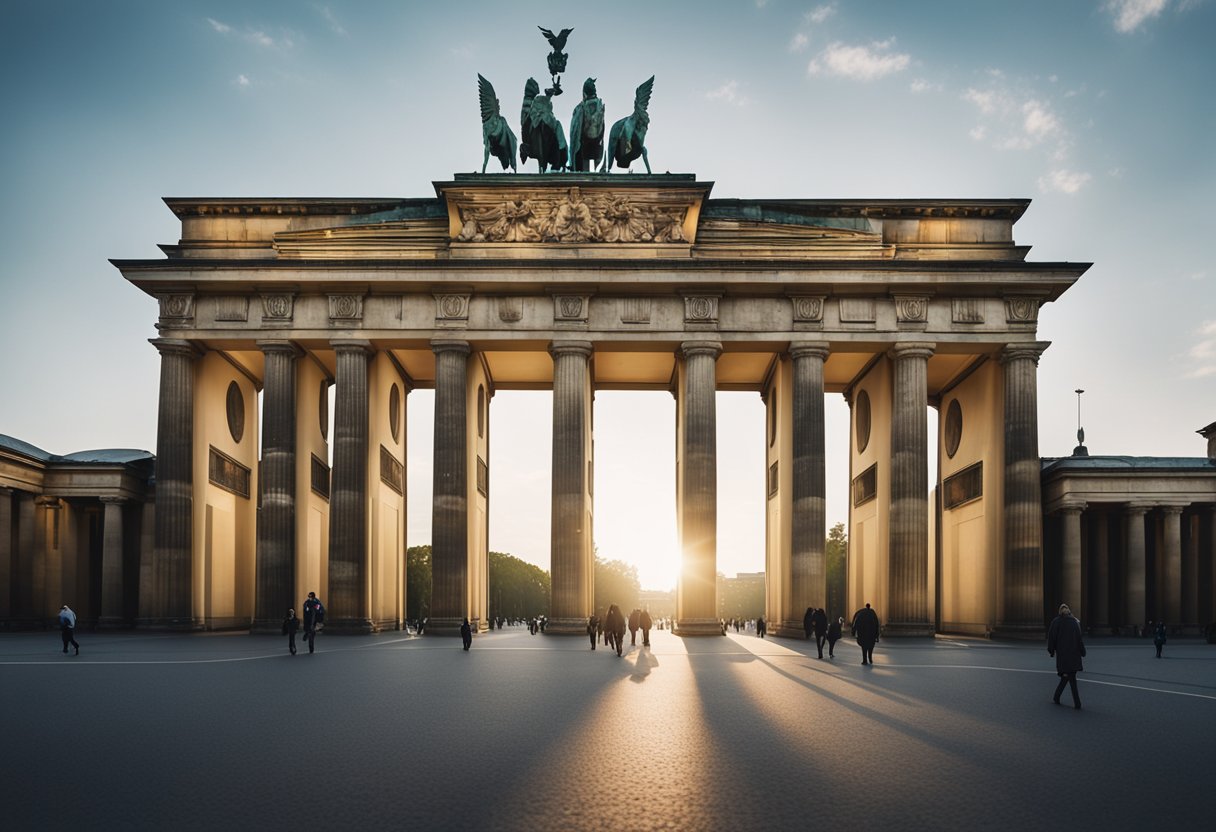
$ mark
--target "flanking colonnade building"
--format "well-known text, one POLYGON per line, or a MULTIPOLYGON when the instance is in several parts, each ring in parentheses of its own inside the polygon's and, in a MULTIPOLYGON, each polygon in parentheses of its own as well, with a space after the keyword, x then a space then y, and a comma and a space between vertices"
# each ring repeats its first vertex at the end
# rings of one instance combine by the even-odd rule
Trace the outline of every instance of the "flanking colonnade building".
MULTIPOLYGON (((677 633, 716 634, 716 451, 720 442, 765 442, 766 455, 766 604, 771 630, 800 634, 802 612, 825 601, 825 394, 842 393, 850 405, 849 604, 873 603, 890 634, 927 635, 935 631, 1038 635, 1061 588, 1075 592, 1086 563, 1086 598, 1101 598, 1093 565, 1118 556, 1121 566, 1105 571, 1108 626, 1141 622, 1158 598, 1136 595, 1138 560, 1099 551, 1127 538, 1086 531, 1083 556, 1073 520, 1064 520, 1063 561, 1044 549, 1043 463, 1038 454, 1036 367, 1047 345, 1036 334, 1039 308, 1058 299, 1089 265, 1030 262, 1012 234, 1027 200, 713 200, 709 184, 689 175, 457 175, 419 199, 167 199, 183 231, 164 259, 114 261, 125 278, 159 300, 160 394, 155 483, 125 509, 150 542, 121 562, 138 573, 105 586, 125 588, 126 624, 189 629, 272 627, 311 589, 327 602, 330 626, 360 633, 401 627, 405 600, 406 407, 412 389, 435 389, 431 629, 454 630, 464 617, 486 627, 491 400, 499 389, 553 390, 551 631, 582 632, 593 602, 593 395, 604 388, 668 391, 676 398, 676 518, 684 560, 677 592, 677 633), (767 404, 765 436, 719 436, 714 411, 717 390, 755 390, 767 404), (930 442, 937 445, 937 482, 927 474, 930 442), (940 410, 938 435, 927 432, 929 406, 940 410)), ((1163 543, 1146 551, 1166 608, 1189 575, 1193 625, 1212 615, 1212 504, 1216 502, 1216 470, 1194 459, 1185 540, 1167 511, 1163 543)), ((27 572, 10 519, 8 565, 14 588, 27 572)), ((42 606, 59 608, 53 587, 42 606)), ((1060 534, 1048 519, 1048 547, 1060 534)))

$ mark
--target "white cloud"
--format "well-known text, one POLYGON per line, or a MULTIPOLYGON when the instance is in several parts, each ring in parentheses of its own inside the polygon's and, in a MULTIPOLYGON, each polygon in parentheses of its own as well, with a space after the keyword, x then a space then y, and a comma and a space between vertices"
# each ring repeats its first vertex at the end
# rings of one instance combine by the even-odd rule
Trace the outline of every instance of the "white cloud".
POLYGON ((1112 15, 1115 29, 1121 33, 1129 33, 1133 32, 1149 19, 1159 16, 1168 4, 1168 0, 1107 0, 1103 8, 1107 12, 1112 15))
POLYGON ((806 49, 809 43, 809 39, 807 35, 803 33, 796 33, 791 40, 789 47, 789 51, 794 52, 800 52, 806 49))
POLYGON ((872 81, 904 70, 911 64, 911 58, 908 54, 888 52, 894 42, 894 38, 864 46, 852 46, 837 42, 831 44, 808 64, 808 73, 814 75, 821 74, 864 81, 872 81))
POLYGON ((977 125, 970 130, 969 134, 972 139, 977 141, 981 141, 987 136, 987 128, 983 125, 977 125))
POLYGON ((1056 169, 1038 180, 1039 188, 1044 191, 1055 191, 1071 195, 1080 191, 1092 178, 1090 174, 1066 169, 1056 169))
POLYGON ((347 34, 347 30, 342 25, 336 16, 328 6, 315 7, 335 34, 345 37, 347 34))
POLYGON ((1058 120, 1043 103, 1033 99, 1024 103, 1022 109, 1024 116, 1023 128, 1028 136, 1037 141, 1047 137, 1059 131, 1060 125, 1058 120))
POLYGON ((914 79, 910 85, 910 91, 915 94, 919 94, 929 92, 941 92, 943 88, 941 84, 932 83, 924 79, 914 79))
POLYGON ((804 17, 807 23, 815 25, 821 24, 834 15, 836 11, 836 3, 820 6, 806 13, 804 17))
POLYGON ((1187 357, 1196 364, 1184 374, 1187 378, 1200 378, 1216 374, 1216 320, 1204 322, 1195 333, 1198 339, 1187 352, 1187 357))
POLYGON ((748 103, 748 99, 739 90, 739 82, 736 80, 730 80, 717 89, 705 93, 705 98, 712 100, 721 100, 726 103, 738 106, 743 106, 748 103))
POLYGON ((997 93, 991 90, 982 91, 970 88, 963 93, 963 99, 975 105, 983 115, 990 115, 995 113, 1001 101, 997 93))
POLYGON ((247 76, 243 74, 239 74, 236 79, 234 83, 238 86, 243 88, 251 86, 251 81, 247 76))
POLYGON ((208 17, 206 20, 217 33, 225 34, 231 31, 231 27, 228 25, 214 19, 208 17))

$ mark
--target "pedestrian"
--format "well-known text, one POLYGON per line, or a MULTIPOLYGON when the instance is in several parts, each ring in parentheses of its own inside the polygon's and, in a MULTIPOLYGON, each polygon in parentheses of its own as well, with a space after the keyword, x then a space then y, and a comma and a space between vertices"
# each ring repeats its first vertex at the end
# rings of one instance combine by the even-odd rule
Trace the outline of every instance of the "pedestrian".
POLYGON ((596 650, 597 644, 597 638, 600 626, 599 618, 593 612, 588 619, 586 630, 590 640, 591 651, 596 650))
POLYGON ((829 659, 834 658, 834 644, 840 639, 842 635, 843 618, 838 616, 836 620, 830 624, 827 633, 827 638, 829 650, 829 659))
POLYGON ((1167 640, 1167 630, 1163 620, 1157 623, 1154 633, 1154 643, 1156 651, 1156 658, 1161 658, 1162 654, 1162 649, 1167 640))
POLYGON ((1067 604, 1060 604, 1059 613, 1049 626, 1047 644, 1049 655, 1055 657, 1058 674, 1060 681, 1053 695, 1053 702, 1060 705, 1060 698, 1066 684, 1070 687, 1075 709, 1081 709, 1082 705, 1079 697, 1076 674, 1083 670, 1082 659, 1086 654, 1080 627, 1067 604))
POLYGON ((304 619, 304 640, 308 645, 310 654, 315 652, 315 636, 323 627, 325 608, 314 592, 310 591, 303 605, 304 619))
POLYGON ((631 646, 636 646, 636 635, 640 625, 640 610, 636 608, 630 614, 628 618, 628 627, 631 637, 631 646))
POLYGON ((296 615, 294 609, 289 609, 282 625, 282 634, 288 636, 290 654, 294 656, 297 652, 296 643, 296 635, 300 626, 300 620, 296 615))
POLYGON ((756 630, 758 637, 763 638, 765 637, 767 627, 764 618, 761 616, 756 619, 756 630))
POLYGON ((815 609, 809 606, 804 614, 803 623, 805 637, 808 641, 810 639, 814 628, 814 617, 815 609))
POLYGON ((823 649, 826 639, 828 624, 826 613, 821 607, 813 611, 812 616, 812 622, 815 635, 819 659, 823 659, 823 649))
POLYGON ((875 644, 879 641, 880 622, 876 612, 872 609, 871 604, 867 602, 864 608, 858 610, 855 614, 852 621, 852 632, 862 650, 862 665, 873 665, 873 651, 875 644))
POLYGON ((472 632, 469 619, 465 617, 460 628, 460 633, 462 638, 464 651, 469 651, 472 641, 472 632))
POLYGON ((75 655, 79 655, 79 646, 74 637, 74 632, 76 625, 76 614, 66 604, 61 607, 58 617, 61 633, 63 648, 63 653, 68 653, 68 648, 69 644, 73 646, 75 650, 75 655))
POLYGON ((652 618, 647 610, 641 610, 639 618, 640 627, 643 633, 643 646, 650 646, 650 639, 649 634, 653 624, 652 618))
POLYGON ((613 604, 610 613, 612 624, 611 629, 613 642, 615 646, 618 657, 622 656, 623 652, 623 640, 626 627, 626 619, 624 614, 617 605, 613 604))

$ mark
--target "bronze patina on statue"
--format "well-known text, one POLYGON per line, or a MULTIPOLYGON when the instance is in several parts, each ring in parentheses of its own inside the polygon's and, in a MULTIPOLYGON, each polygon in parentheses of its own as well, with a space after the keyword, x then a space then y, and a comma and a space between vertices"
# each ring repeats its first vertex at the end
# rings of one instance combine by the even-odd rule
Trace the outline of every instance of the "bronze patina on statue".
POLYGON ((482 173, 484 174, 491 153, 499 160, 504 170, 509 166, 513 171, 517 170, 515 160, 517 149, 517 140, 505 118, 501 115, 500 106, 493 87, 487 79, 478 74, 480 104, 483 123, 483 135, 484 153, 482 173))
POLYGON ((597 95, 594 78, 588 78, 583 85, 583 99, 575 108, 570 124, 570 159, 569 168, 576 173, 604 167, 604 129, 605 115, 603 102, 597 95))
POLYGON ((556 36, 551 30, 538 26, 541 32, 554 50, 547 57, 549 70, 553 86, 546 89, 546 95, 553 97, 560 95, 562 91, 560 84, 560 75, 565 72, 568 58, 568 54, 561 51, 565 46, 568 36, 572 33, 573 28, 563 29, 556 36))
POLYGON ((644 163, 648 174, 651 173, 647 151, 644 144, 649 123, 648 106, 654 82, 654 75, 637 87, 633 113, 628 117, 615 122, 611 129, 608 150, 610 158, 604 170, 611 168, 613 160, 618 167, 629 168, 630 164, 640 156, 644 163))

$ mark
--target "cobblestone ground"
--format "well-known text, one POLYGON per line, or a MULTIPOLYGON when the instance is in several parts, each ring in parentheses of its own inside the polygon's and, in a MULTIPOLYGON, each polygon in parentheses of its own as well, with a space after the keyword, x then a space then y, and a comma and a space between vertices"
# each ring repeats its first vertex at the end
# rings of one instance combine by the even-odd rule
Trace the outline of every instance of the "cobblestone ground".
POLYGON ((0 697, 5 751, 0 756, 4 829, 300 829, 554 830, 949 829, 1212 829, 1216 806, 1216 646, 1171 642, 1159 661, 1149 641, 1092 643, 1081 680, 1082 711, 1051 704, 1055 668, 1043 647, 945 639, 879 644, 874 667, 862 667, 855 644, 841 641, 834 661, 816 659, 813 643, 742 636, 686 640, 656 631, 651 649, 631 648, 622 659, 579 638, 531 636, 523 628, 480 635, 466 654, 456 638, 319 637, 317 654, 289 656, 283 639, 244 635, 81 635, 81 656, 63 656, 56 632, 0 636, 0 697))

